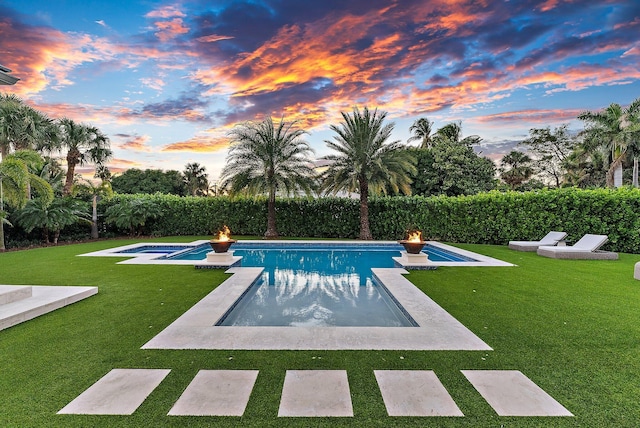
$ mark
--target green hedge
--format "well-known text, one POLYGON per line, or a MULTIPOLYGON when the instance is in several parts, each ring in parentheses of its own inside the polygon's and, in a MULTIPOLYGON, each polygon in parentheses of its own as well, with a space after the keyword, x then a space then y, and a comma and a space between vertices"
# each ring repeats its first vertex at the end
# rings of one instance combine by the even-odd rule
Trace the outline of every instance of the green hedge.
MULTIPOLYGON (((370 225, 375 240, 401 239, 408 228, 420 228, 427 238, 451 242, 505 244, 510 240, 538 239, 552 229, 568 232, 570 240, 575 241, 585 233, 608 234, 610 242, 606 246, 609 250, 632 253, 640 253, 640 190, 630 188, 585 190, 570 188, 529 192, 491 192, 470 196, 448 197, 394 197, 370 198, 370 225)), ((156 194, 152 195, 118 195, 100 204, 101 211, 128 198, 152 198, 162 209, 162 216, 147 222, 146 233, 157 235, 195 235, 210 234, 224 224, 228 225, 234 235, 262 235, 266 228, 266 199, 241 198, 231 199, 226 197, 206 198, 182 197, 156 194)), ((277 226, 281 237, 357 238, 359 231, 359 202, 355 199, 329 197, 316 199, 297 198, 277 200, 277 226)))

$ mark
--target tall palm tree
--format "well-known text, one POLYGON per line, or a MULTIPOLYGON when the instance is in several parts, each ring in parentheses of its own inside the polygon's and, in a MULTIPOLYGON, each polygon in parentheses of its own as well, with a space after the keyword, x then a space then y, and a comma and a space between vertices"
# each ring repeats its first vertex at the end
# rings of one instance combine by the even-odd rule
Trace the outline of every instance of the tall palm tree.
POLYGON ((207 194, 208 186, 208 176, 206 172, 206 168, 198 163, 190 163, 185 166, 185 170, 183 172, 184 182, 188 192, 193 196, 203 196, 207 194))
POLYGON ((230 133, 232 140, 226 163, 221 175, 221 185, 223 189, 229 187, 230 193, 234 194, 241 191, 246 191, 251 194, 268 194, 268 206, 267 229, 264 236, 268 239, 274 239, 278 237, 275 205, 277 192, 284 192, 288 194, 301 190, 310 195, 315 187, 315 173, 311 165, 311 155, 313 151, 306 141, 302 140, 305 131, 296 127, 296 122, 286 123, 282 118, 277 126, 273 123, 272 117, 268 117, 261 122, 249 122, 236 126, 230 133))
POLYGON ((427 148, 431 146, 432 141, 432 137, 431 133, 434 122, 429 121, 428 118, 419 118, 409 127, 409 132, 414 134, 406 142, 418 141, 417 140, 421 141, 420 148, 427 148))
POLYGON ((332 163, 323 175, 323 189, 334 194, 339 191, 358 192, 360 196, 360 239, 367 240, 372 239, 369 223, 368 198, 370 193, 386 193, 390 190, 396 193, 400 191, 406 194, 411 194, 410 175, 416 173, 416 157, 399 141, 387 142, 394 127, 393 123, 383 125, 387 112, 370 111, 366 106, 362 112, 355 106, 352 115, 342 112, 343 121, 339 126, 331 125, 331 129, 337 134, 332 141, 325 141, 328 147, 339 153, 323 157, 332 163))
POLYGON ((28 165, 36 162, 36 158, 41 158, 38 153, 31 151, 25 151, 5 156, 0 163, 0 251, 5 251, 4 233, 3 224, 11 224, 6 220, 8 212, 4 209, 6 203, 18 209, 23 208, 29 199, 29 190, 30 186, 37 189, 37 196, 45 203, 50 203, 53 199, 53 191, 46 181, 34 174, 30 173, 28 165))
POLYGON ((607 187, 613 187, 617 184, 614 176, 621 176, 622 163, 627 154, 627 150, 632 143, 631 139, 638 133, 634 124, 640 113, 640 98, 631 103, 627 108, 622 108, 619 104, 613 103, 601 112, 584 111, 577 118, 587 123, 587 127, 583 132, 585 146, 593 150, 601 149, 610 154, 610 162, 606 177, 607 187))
POLYGON ((62 133, 61 146, 67 150, 66 158, 67 162, 67 171, 63 193, 65 195, 70 195, 72 190, 76 166, 81 166, 87 163, 102 164, 112 156, 112 152, 109 147, 109 139, 96 127, 83 124, 78 124, 72 120, 64 117, 60 122, 62 133))

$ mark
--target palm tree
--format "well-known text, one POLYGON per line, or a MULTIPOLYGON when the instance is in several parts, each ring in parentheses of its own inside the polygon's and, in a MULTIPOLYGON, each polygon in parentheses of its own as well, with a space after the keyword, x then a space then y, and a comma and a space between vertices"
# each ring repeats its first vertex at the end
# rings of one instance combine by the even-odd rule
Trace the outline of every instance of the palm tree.
POLYGON ((99 236, 98 229, 98 221, 97 204, 101 198, 109 198, 114 194, 109 179, 103 177, 107 176, 110 177, 110 173, 106 167, 103 168, 97 168, 94 178, 101 178, 101 183, 97 184, 89 180, 85 180, 75 187, 79 192, 89 195, 92 201, 91 232, 91 238, 96 240, 99 236), (104 168, 109 173, 105 174, 104 168))
POLYGON ((184 182, 188 192, 193 196, 203 196, 207 194, 208 186, 208 176, 206 172, 206 168, 197 163, 190 163, 185 166, 185 170, 183 172, 184 182))
POLYGON ((640 112, 640 97, 624 109, 618 103, 613 103, 601 112, 584 111, 579 115, 577 119, 587 122, 587 127, 583 132, 585 146, 591 150, 602 149, 610 154, 610 162, 606 177, 607 186, 612 187, 623 184, 615 179, 616 175, 621 177, 622 163, 627 153, 627 150, 632 143, 631 139, 638 134, 636 126, 640 112))
POLYGON ((89 222, 82 202, 69 197, 54 199, 51 203, 41 199, 33 199, 28 201, 24 208, 23 208, 16 213, 17 221, 28 233, 37 228, 41 228, 44 242, 48 244, 52 241, 57 245, 61 230, 65 227, 76 223, 80 221, 89 222))
POLYGON ((43 113, 25 104, 21 99, 14 95, 0 95, 0 154, 4 157, 13 150, 23 150, 27 149, 52 151, 58 147, 59 135, 55 122, 43 113))
POLYGON ((5 251, 4 233, 3 224, 10 224, 7 220, 7 211, 5 211, 5 202, 19 209, 25 206, 28 200, 29 190, 30 186, 37 189, 38 198, 42 199, 44 203, 50 203, 53 199, 53 191, 46 181, 36 175, 29 172, 29 163, 35 163, 40 156, 37 152, 25 151, 5 156, 0 163, 0 251, 5 251))
POLYGON ((525 154, 517 150, 513 150, 504 156, 501 161, 501 178, 510 186, 512 190, 516 188, 529 179, 530 179, 534 172, 533 168, 530 166, 532 159, 525 154))
POLYGON ((427 118, 419 118, 409 127, 409 132, 414 134, 406 141, 409 142, 420 140, 421 142, 420 148, 427 148, 431 146, 432 142, 432 137, 431 133, 434 122, 430 122, 427 118))
POLYGON ((330 148, 339 153, 335 155, 329 155, 323 158, 331 162, 323 177, 323 189, 334 194, 339 191, 358 192, 360 196, 360 239, 367 240, 372 239, 369 223, 368 201, 369 193, 387 193, 388 189, 396 193, 400 191, 406 194, 411 194, 409 175, 416 173, 416 157, 398 141, 387 142, 394 127, 393 123, 383 125, 387 112, 370 111, 366 106, 362 114, 356 106, 352 115, 342 112, 343 121, 339 126, 331 125, 331 129, 337 133, 333 141, 325 141, 330 148))
POLYGON ((229 187, 231 195, 241 191, 246 191, 251 194, 268 194, 267 229, 264 236, 268 239, 274 239, 278 237, 275 205, 277 193, 283 191, 288 194, 301 190, 310 195, 315 187, 315 173, 311 165, 310 155, 314 152, 305 140, 301 140, 306 131, 295 127, 297 122, 286 123, 282 118, 276 127, 270 116, 261 122, 249 122, 236 126, 230 133, 232 140, 226 163, 221 175, 221 185, 223 189, 229 187))
POLYGON ((89 162, 101 165, 113 155, 109 147, 109 139, 96 127, 83 124, 77 124, 73 120, 66 118, 60 119, 60 124, 62 131, 62 138, 61 143, 62 147, 67 149, 66 159, 67 161, 67 171, 63 193, 65 195, 70 195, 72 190, 76 166, 81 166, 89 162))
POLYGON ((432 139, 434 143, 446 140, 455 144, 462 144, 470 147, 475 144, 479 144, 481 142, 481 138, 477 135, 473 135, 462 138, 462 132, 461 121, 450 123, 438 129, 432 139))

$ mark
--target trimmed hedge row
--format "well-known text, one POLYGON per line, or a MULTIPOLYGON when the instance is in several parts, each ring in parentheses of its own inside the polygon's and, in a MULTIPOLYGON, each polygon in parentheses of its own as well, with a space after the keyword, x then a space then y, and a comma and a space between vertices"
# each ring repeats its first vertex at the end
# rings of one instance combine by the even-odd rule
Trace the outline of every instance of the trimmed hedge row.
MULTIPOLYGON (((469 196, 449 197, 392 197, 370 198, 370 225, 374 239, 393 240, 402 238, 408 228, 420 228, 426 238, 451 242, 505 244, 510 240, 538 239, 552 229, 568 232, 570 240, 575 241, 585 233, 608 234, 609 242, 605 248, 615 251, 640 254, 640 190, 630 188, 585 190, 568 188, 527 192, 492 192, 469 196)), ((160 206, 163 215, 146 223, 147 232, 154 235, 194 235, 211 234, 226 223, 235 235, 262 235, 266 228, 266 198, 203 198, 157 195, 119 195, 99 205, 102 212, 110 205, 117 204, 131 198, 150 198, 160 206)), ((355 199, 329 197, 316 199, 295 198, 277 200, 277 226, 281 236, 340 238, 357 238, 359 231, 359 202, 355 199)))

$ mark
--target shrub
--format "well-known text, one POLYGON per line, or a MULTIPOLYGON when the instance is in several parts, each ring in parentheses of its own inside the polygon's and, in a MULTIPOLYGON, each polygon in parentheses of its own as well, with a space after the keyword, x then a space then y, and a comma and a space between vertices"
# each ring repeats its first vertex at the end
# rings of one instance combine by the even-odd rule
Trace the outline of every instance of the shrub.
MULTIPOLYGON (((569 233, 569 239, 575 241, 586 233, 605 234, 609 236, 608 250, 636 253, 640 251, 640 190, 631 188, 583 190, 574 188, 522 192, 502 192, 494 191, 470 196, 404 197, 383 197, 371 198, 369 203, 371 228, 374 239, 394 240, 403 238, 408 229, 421 229, 426 238, 452 242, 505 244, 510 240, 538 239, 551 230, 561 230, 569 233)), ((146 230, 153 235, 211 235, 225 223, 235 235, 262 235, 266 229, 267 207, 266 198, 241 198, 231 199, 227 197, 199 198, 156 194, 152 195, 116 195, 113 199, 101 201, 99 208, 103 211, 132 199, 147 198, 158 206, 158 216, 146 221, 146 230)), ((359 231, 359 207, 356 199, 327 197, 318 199, 302 198, 277 199, 277 225, 281 237, 357 238, 359 231)))

